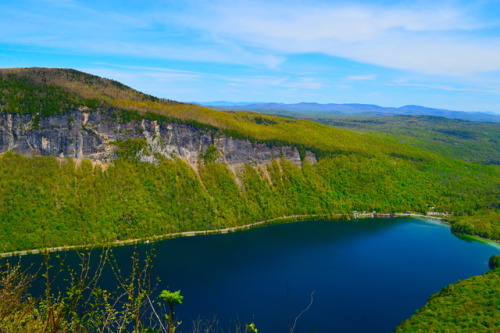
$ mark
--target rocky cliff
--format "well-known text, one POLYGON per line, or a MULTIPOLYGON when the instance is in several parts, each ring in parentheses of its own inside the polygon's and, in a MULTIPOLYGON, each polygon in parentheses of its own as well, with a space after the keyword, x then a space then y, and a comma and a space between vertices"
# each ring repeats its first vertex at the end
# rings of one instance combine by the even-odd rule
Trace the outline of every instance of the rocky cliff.
MULTIPOLYGON (((156 163, 161 156, 170 159, 180 157, 194 167, 206 153, 211 145, 218 149, 214 153, 217 162, 226 163, 230 166, 246 163, 251 164, 265 164, 276 158, 284 157, 297 165, 301 165, 301 157, 297 148, 292 146, 273 146, 263 143, 255 143, 248 140, 233 138, 214 130, 206 129, 186 123, 172 122, 162 122, 154 120, 123 121, 118 111, 96 112, 89 112, 84 106, 79 109, 67 114, 45 117, 29 114, 20 114, 0 113, 0 153, 10 150, 27 155, 35 154, 61 157, 86 158, 96 162, 112 162, 117 156, 115 142, 132 139, 143 139, 147 144, 145 148, 138 152, 137 157, 142 161, 156 163)), ((311 162, 316 163, 316 156, 309 150, 302 157, 311 162)))

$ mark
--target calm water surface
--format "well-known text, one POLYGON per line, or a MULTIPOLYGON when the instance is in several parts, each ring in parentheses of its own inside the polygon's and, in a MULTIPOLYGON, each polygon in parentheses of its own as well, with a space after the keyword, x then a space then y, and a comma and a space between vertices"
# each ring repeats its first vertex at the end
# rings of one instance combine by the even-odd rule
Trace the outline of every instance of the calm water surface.
MULTIPOLYGON (((161 277, 161 289, 180 290, 185 297, 184 304, 177 306, 178 319, 183 320, 180 330, 188 333, 192 321, 198 318, 210 319, 217 315, 221 328, 237 321, 243 323, 255 322, 259 332, 268 333, 287 332, 287 328, 297 314, 309 304, 310 296, 314 291, 313 305, 300 318, 295 332, 389 332, 426 302, 429 296, 450 283, 486 272, 489 256, 500 253, 497 247, 478 242, 469 242, 455 237, 448 227, 432 222, 401 218, 397 219, 373 219, 354 222, 304 222, 269 226, 236 233, 173 239, 150 245, 139 246, 139 252, 155 248, 157 253, 152 275, 161 277)), ((129 266, 132 246, 113 249, 118 260, 129 266)))

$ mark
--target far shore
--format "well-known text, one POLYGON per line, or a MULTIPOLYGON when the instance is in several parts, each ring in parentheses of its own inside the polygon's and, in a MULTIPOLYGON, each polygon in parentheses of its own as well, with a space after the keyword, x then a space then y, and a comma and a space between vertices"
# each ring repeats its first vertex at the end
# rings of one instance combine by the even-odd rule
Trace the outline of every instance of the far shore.
POLYGON ((245 230, 265 225, 290 222, 294 222, 312 220, 352 220, 372 218, 388 218, 407 217, 429 219, 436 220, 446 224, 450 224, 445 219, 447 215, 443 214, 439 216, 435 215, 426 215, 411 213, 394 213, 390 214, 382 213, 356 213, 347 217, 342 214, 321 214, 299 215, 283 216, 239 226, 208 230, 190 231, 171 233, 161 235, 157 235, 141 238, 121 240, 117 240, 112 242, 99 243, 80 245, 71 245, 28 250, 23 250, 0 253, 0 258, 16 256, 73 250, 92 248, 99 248, 121 246, 137 244, 146 244, 172 238, 216 234, 223 234, 245 230))

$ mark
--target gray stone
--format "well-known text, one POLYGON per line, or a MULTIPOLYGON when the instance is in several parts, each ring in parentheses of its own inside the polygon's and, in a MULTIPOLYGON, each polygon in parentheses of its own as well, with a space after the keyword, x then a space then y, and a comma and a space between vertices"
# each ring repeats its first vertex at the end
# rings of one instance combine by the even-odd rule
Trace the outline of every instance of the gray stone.
MULTIPOLYGON (((255 165, 268 163, 273 159, 283 157, 300 166, 301 160, 298 148, 290 146, 271 147, 263 143, 252 143, 251 141, 224 136, 217 132, 199 128, 193 125, 181 123, 169 123, 146 120, 139 121, 119 122, 114 111, 87 113, 76 111, 72 113, 42 118, 35 125, 35 115, 25 115, 0 113, 0 153, 10 150, 26 155, 42 155, 62 157, 84 158, 105 163, 110 162, 117 158, 112 142, 120 140, 144 138, 148 145, 148 153, 143 152, 139 157, 142 161, 157 163, 159 155, 169 159, 178 158, 185 159, 190 165, 197 165, 200 159, 210 145, 214 145, 217 149, 218 158, 217 162, 235 165, 246 163, 255 165)), ((314 164, 317 160, 315 154, 310 151, 306 151, 305 158, 314 164)))

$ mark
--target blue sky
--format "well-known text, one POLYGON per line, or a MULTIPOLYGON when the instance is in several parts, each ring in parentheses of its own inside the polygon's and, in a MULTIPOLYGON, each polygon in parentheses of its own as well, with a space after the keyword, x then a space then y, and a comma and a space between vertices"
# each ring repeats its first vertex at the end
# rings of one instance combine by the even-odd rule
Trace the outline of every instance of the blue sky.
POLYGON ((212 101, 358 103, 398 106, 413 104, 457 110, 500 112, 500 5, 497 0, 419 0, 331 1, 313 0, 250 1, 130 0, 0 0, 0 67, 29 67, 33 66, 73 68, 120 81, 134 88, 157 96, 184 101, 212 101))

